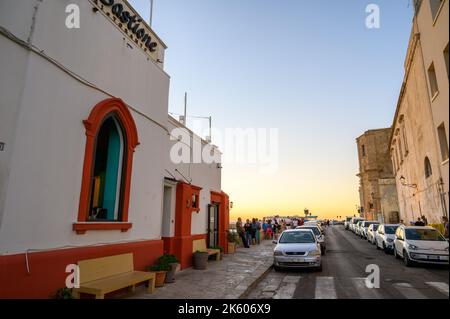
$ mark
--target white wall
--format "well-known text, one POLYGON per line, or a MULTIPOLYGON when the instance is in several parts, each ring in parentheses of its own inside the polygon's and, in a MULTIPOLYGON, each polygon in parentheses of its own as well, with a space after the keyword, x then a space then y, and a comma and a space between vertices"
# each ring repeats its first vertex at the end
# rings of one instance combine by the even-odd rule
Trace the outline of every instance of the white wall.
MULTIPOLYGON (((210 205, 211 191, 220 192, 221 190, 221 170, 216 163, 209 164, 205 162, 197 163, 183 163, 177 164, 173 163, 168 153, 166 165, 167 170, 180 181, 184 181, 183 177, 174 170, 177 169, 188 179, 192 179, 192 184, 202 188, 200 192, 200 209, 199 213, 193 213, 192 216, 191 226, 192 234, 203 234, 207 233, 208 226, 207 223, 208 203, 210 205)), ((173 119, 169 117, 168 126, 170 132, 175 128, 182 128, 189 140, 190 149, 191 151, 195 141, 201 144, 201 138, 183 127, 173 119)), ((169 141, 169 150, 175 143, 179 142, 176 140, 169 141)), ((221 155, 219 150, 215 147, 215 153, 220 160, 221 155)), ((171 175, 166 172, 166 177, 172 177, 171 175)), ((190 159, 192 160, 193 156, 193 152, 191 152, 190 159)), ((207 144, 203 141, 202 145, 207 144)))
MULTIPOLYGON (((134 155, 129 212, 129 220, 134 225, 128 232, 112 231, 89 231, 84 235, 77 235, 72 229, 72 224, 77 221, 85 143, 85 129, 82 122, 96 104, 109 96, 81 83, 41 57, 22 48, 0 36, 1 59, 0 102, 0 125, 2 136, 7 136, 7 149, 0 153, 1 190, 5 195, 0 207, 3 216, 0 226, 0 254, 18 253, 28 249, 41 249, 115 242, 125 240, 156 239, 161 237, 161 215, 163 172, 166 165, 167 133, 160 127, 136 112, 131 111, 137 126, 140 145, 136 149, 134 155), (8 75, 2 70, 11 70, 8 75)), ((33 44, 58 62, 100 88, 123 100, 144 114, 165 125, 167 120, 169 77, 137 48, 131 49, 127 47, 122 34, 102 15, 92 13, 92 6, 85 0, 70 0, 80 6, 82 15, 81 29, 69 30, 64 27, 65 17, 64 10, 69 1, 47 0, 40 3, 37 13, 33 39, 33 44)), ((0 6, 0 24, 22 38, 27 34, 25 26, 36 1, 20 0, 2 0, 0 6)))

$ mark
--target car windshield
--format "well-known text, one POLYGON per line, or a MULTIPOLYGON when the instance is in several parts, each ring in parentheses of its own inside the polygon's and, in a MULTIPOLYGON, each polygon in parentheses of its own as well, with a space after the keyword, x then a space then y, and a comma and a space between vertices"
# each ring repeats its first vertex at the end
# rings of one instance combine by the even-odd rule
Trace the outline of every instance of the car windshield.
POLYGON ((430 229, 416 229, 412 228, 414 229, 405 229, 406 239, 411 240, 416 240, 435 241, 446 241, 443 237, 438 231, 430 229))
POLYGON ((347 218, 346 220, 347 222, 351 220, 351 216, 350 218, 347 218))
POLYGON ((320 230, 316 227, 302 227, 302 229, 311 229, 313 231, 314 235, 319 236, 321 234, 320 230))
POLYGON ((315 241, 314 235, 310 232, 304 231, 295 231, 291 232, 284 232, 281 237, 279 241, 279 243, 283 244, 298 243, 314 243, 315 241))
POLYGON ((399 226, 387 226, 383 227, 385 228, 385 233, 388 234, 395 234, 395 232, 398 227, 399 226))
POLYGON ((368 227, 373 224, 374 224, 374 225, 379 223, 376 222, 366 222, 364 226, 367 227, 368 227))
POLYGON ((372 227, 375 232, 378 228, 379 226, 379 224, 373 224, 373 226, 372 227))

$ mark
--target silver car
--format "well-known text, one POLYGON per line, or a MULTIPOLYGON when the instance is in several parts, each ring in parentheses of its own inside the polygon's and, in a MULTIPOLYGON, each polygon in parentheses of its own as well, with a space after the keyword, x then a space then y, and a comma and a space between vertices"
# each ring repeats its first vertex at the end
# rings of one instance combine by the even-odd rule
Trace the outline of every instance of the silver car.
POLYGON ((319 271, 322 271, 321 247, 316 237, 311 229, 291 229, 283 232, 278 240, 273 242, 277 244, 274 250, 274 268, 276 272, 284 268, 315 268, 319 271))
POLYGON ((375 235, 375 244, 377 249, 383 249, 386 253, 393 252, 393 251, 395 236, 396 229, 398 228, 399 224, 381 224, 378 228, 378 229, 375 235))

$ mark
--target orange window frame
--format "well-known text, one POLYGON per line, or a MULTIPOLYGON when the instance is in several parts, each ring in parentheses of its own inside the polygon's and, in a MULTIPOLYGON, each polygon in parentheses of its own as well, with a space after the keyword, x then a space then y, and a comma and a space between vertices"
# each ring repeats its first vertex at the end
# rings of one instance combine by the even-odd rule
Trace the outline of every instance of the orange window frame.
POLYGON ((85 127, 86 141, 84 163, 83 167, 78 216, 77 222, 73 223, 73 229, 78 234, 83 234, 89 230, 120 230, 124 232, 131 228, 132 224, 128 222, 128 211, 130 195, 131 179, 133 157, 136 146, 139 145, 137 130, 134 120, 125 103, 121 99, 115 98, 110 98, 98 103, 92 110, 89 116, 83 123, 85 127), (124 132, 126 136, 126 144, 127 150, 123 165, 124 165, 123 188, 121 220, 114 222, 88 222, 90 196, 93 185, 91 177, 95 158, 96 137, 104 119, 112 113, 114 113, 123 126, 124 132))

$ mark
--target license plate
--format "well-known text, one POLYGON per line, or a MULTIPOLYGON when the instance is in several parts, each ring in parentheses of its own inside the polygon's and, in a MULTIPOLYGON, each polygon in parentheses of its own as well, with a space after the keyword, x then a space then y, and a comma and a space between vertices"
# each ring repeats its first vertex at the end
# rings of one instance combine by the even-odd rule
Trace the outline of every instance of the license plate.
POLYGON ((439 256, 432 255, 428 255, 428 259, 431 260, 439 260, 439 256))
POLYGON ((298 263, 304 262, 304 258, 295 258, 294 257, 293 262, 298 263))

